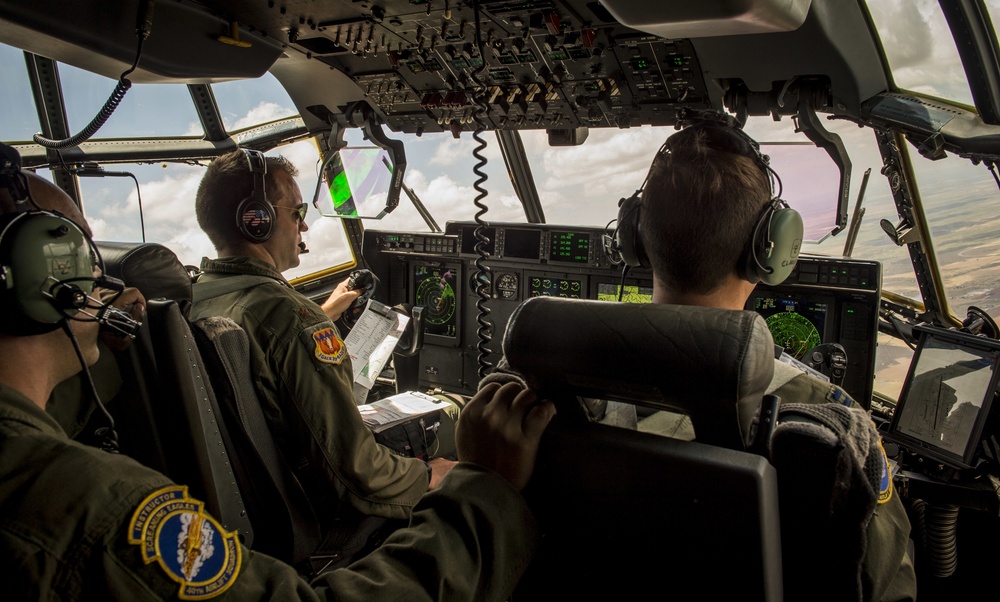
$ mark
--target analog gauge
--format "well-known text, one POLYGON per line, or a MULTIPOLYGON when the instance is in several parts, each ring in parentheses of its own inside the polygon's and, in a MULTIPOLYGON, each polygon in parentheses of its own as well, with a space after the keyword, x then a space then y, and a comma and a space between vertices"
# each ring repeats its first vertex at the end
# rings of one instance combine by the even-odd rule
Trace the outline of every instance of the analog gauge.
POLYGON ((513 299, 517 297, 518 287, 518 278, 516 274, 510 273, 502 273, 497 276, 495 286, 498 298, 507 299, 513 299))

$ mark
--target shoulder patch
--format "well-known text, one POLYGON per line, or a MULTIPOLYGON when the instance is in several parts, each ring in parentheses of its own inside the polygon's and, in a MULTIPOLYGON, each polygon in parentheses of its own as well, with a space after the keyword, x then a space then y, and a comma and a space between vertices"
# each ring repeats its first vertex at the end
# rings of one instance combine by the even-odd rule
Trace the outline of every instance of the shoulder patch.
POLYGON ((241 564, 241 548, 235 533, 226 533, 218 522, 205 512, 203 503, 187 496, 187 487, 172 485, 155 491, 143 500, 135 510, 129 526, 129 543, 139 545, 146 565, 156 561, 168 577, 180 584, 179 598, 185 600, 205 600, 220 595, 231 587, 238 576, 241 564))
POLYGON ((892 472, 889 466, 888 459, 880 438, 878 443, 880 455, 882 461, 879 490, 878 495, 878 504, 884 504, 888 502, 892 499, 893 493, 892 472))
POLYGON ((313 355, 318 362, 325 364, 329 364, 338 365, 342 363, 347 354, 346 346, 339 336, 336 330, 331 327, 325 327, 310 332, 306 331, 303 335, 303 339, 308 335, 307 345, 311 346, 313 355))

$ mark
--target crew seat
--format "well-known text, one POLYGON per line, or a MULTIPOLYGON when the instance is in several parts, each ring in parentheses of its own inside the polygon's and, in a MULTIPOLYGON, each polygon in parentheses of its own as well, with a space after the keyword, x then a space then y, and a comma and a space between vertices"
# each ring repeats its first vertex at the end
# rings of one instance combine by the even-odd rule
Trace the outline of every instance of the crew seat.
POLYGON ((189 487, 191 495, 205 502, 208 510, 218 517, 227 529, 239 531, 245 544, 253 545, 253 531, 234 472, 228 434, 212 388, 211 379, 185 316, 191 297, 191 276, 172 251, 156 243, 137 243, 97 242, 107 273, 138 289, 147 300, 145 320, 128 350, 115 354, 123 385, 110 411, 116 420, 121 452, 162 472, 177 482, 189 487))
POLYGON ((543 297, 528 299, 511 316, 502 346, 509 364, 538 394, 555 402, 558 412, 542 439, 536 470, 524 493, 543 529, 539 551, 515 592, 514 600, 579 599, 640 599, 696 596, 704 599, 782 600, 781 537, 776 470, 765 457, 751 452, 754 418, 773 372, 773 341, 763 320, 756 313, 683 306, 625 304, 543 297), (684 412, 690 416, 698 439, 684 441, 592 422, 581 398, 616 400, 655 409, 684 412))
POLYGON ((293 564, 306 576, 346 563, 352 556, 369 550, 369 537, 384 521, 358 517, 359 524, 333 530, 321 553, 317 553, 322 529, 302 488, 276 448, 251 381, 248 336, 233 320, 217 317, 188 322, 187 315, 192 299, 192 275, 170 250, 156 243, 98 243, 108 273, 139 289, 147 300, 147 318, 131 347, 118 359, 125 384, 113 413, 123 415, 119 428, 122 451, 162 471, 179 483, 186 484, 227 529, 238 530, 246 546, 293 564))

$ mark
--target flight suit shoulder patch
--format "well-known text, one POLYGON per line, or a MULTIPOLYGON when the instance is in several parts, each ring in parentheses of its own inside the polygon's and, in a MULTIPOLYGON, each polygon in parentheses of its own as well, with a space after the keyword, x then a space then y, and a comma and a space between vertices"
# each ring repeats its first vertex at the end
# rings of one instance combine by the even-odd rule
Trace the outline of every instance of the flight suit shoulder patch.
POLYGON ((227 533, 217 521, 205 512, 203 503, 188 496, 187 487, 172 485, 154 491, 138 505, 129 524, 129 543, 140 546, 143 559, 146 564, 156 562, 168 577, 180 584, 179 598, 185 600, 206 600, 224 593, 235 583, 241 567, 241 550, 236 533, 227 533))
POLYGON ((319 365, 340 365, 348 355, 345 343, 339 336, 335 328, 328 326, 319 325, 306 328, 300 335, 302 342, 308 347, 313 358, 319 365))
POLYGON ((893 493, 892 471, 890 468, 888 458, 884 449, 881 438, 878 443, 881 461, 881 472, 880 476, 878 498, 877 502, 881 505, 887 503, 892 499, 893 493))

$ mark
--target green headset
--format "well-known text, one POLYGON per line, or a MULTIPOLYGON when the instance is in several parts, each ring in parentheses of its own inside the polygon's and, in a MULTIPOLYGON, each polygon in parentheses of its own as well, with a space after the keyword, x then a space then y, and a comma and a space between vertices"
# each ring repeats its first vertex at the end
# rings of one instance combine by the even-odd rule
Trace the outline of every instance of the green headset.
POLYGON ((57 329, 64 319, 74 316, 86 306, 96 280, 94 273, 100 270, 100 262, 88 237, 78 226, 58 213, 45 211, 26 211, 4 220, 0 237, 0 308, 4 316, 2 330, 8 334, 21 335, 41 334, 57 329))
MULTIPOLYGON (((748 136, 730 116, 712 112, 681 111, 677 123, 678 127, 689 128, 695 127, 714 128, 713 133, 723 134, 712 137, 710 147, 717 151, 734 153, 750 158, 764 171, 772 185, 777 181, 778 192, 762 210, 750 239, 747 243, 739 261, 741 276, 752 283, 762 282, 769 285, 778 285, 790 275, 797 261, 803 237, 803 223, 801 215, 780 198, 780 179, 769 165, 769 157, 760 152, 758 143, 748 136)), ((648 173, 645 182, 632 196, 620 200, 613 247, 627 267, 651 267, 639 232, 641 196, 649 177, 648 173)), ((669 138, 656 155, 669 152, 669 138)))
POLYGON ((267 242, 272 234, 276 217, 274 208, 266 197, 265 180, 267 169, 265 156, 261 151, 243 148, 243 151, 247 159, 250 171, 253 175, 253 189, 250 195, 242 200, 238 205, 236 215, 237 227, 241 234, 248 240, 255 243, 267 242))
POLYGON ((100 257, 88 235, 73 222, 56 212, 33 209, 26 177, 20 172, 20 159, 16 151, 7 145, 0 144, 0 184, 7 189, 19 210, 0 217, 0 311, 3 315, 0 332, 22 336, 40 334, 58 329, 63 320, 76 314, 87 305, 89 296, 97 280, 94 276, 95 271, 103 272, 100 257))

